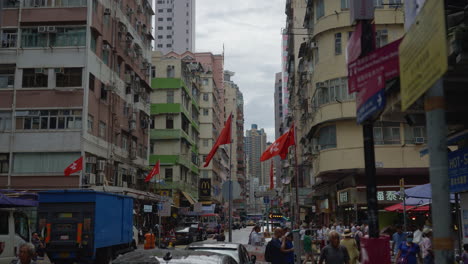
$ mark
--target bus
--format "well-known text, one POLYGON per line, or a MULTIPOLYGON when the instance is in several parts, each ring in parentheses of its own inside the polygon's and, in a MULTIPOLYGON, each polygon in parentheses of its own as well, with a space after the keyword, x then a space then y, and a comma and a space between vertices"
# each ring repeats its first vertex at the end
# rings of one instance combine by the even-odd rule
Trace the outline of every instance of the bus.
POLYGON ((219 214, 213 213, 209 213, 207 214, 203 214, 200 216, 200 220, 203 225, 204 226, 205 226, 207 233, 212 234, 217 232, 216 228, 218 225, 219 223, 221 226, 221 216, 220 218, 219 214))

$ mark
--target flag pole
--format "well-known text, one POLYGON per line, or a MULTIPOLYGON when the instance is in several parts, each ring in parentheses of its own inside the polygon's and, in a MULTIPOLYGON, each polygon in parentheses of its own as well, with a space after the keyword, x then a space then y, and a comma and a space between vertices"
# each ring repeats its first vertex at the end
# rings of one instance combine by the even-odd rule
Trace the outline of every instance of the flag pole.
MULTIPOLYGON (((229 206, 229 212, 228 210, 229 218, 229 242, 232 242, 232 139, 231 139, 229 144, 230 146, 229 165, 229 183, 228 181, 229 187, 229 202, 228 200, 229 206)), ((231 119, 231 133, 232 131, 232 117, 231 119)))
MULTIPOLYGON (((299 178, 298 165, 297 148, 297 144, 294 144, 295 162, 295 172, 296 176, 295 181, 295 190, 296 188, 295 199, 296 201, 295 212, 296 223, 299 227, 300 223, 300 216, 299 201, 299 197, 298 193, 299 187, 298 182, 299 178)), ((298 142, 296 140, 296 134, 297 134, 295 130, 295 125, 293 122, 294 134, 294 142, 298 142)))

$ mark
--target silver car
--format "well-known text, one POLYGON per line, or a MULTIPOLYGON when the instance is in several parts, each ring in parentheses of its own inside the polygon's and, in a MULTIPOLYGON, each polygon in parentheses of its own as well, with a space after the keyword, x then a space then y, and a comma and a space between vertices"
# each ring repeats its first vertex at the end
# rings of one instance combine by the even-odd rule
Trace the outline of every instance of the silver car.
POLYGON ((232 257, 236 260, 238 264, 254 264, 256 261, 256 255, 249 256, 247 251, 245 247, 241 244, 237 243, 225 242, 215 242, 209 241, 211 242, 196 242, 192 243, 186 247, 187 250, 213 252, 213 253, 224 254, 232 257))

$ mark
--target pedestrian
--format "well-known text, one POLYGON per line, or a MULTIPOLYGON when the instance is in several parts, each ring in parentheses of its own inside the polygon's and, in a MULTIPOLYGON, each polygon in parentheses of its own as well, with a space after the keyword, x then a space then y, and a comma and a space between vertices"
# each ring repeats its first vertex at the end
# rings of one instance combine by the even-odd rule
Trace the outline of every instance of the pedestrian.
POLYGON ((331 231, 329 234, 329 238, 330 244, 323 248, 320 255, 319 264, 323 264, 324 262, 327 264, 349 264, 349 260, 350 260, 347 250, 345 247, 340 245, 340 235, 335 231, 331 231))
POLYGON ((341 222, 339 224, 338 222, 338 226, 337 224, 335 228, 336 232, 338 232, 341 236, 343 233, 343 229, 344 229, 341 222))
POLYGON ((260 232, 261 229, 260 226, 256 225, 251 232, 249 236, 249 243, 250 245, 261 246, 262 238, 262 237, 259 232, 260 232))
POLYGON ((317 230, 317 238, 320 242, 320 249, 321 249, 326 246, 328 239, 328 227, 327 229, 326 225, 323 225, 321 229, 317 230))
POLYGON ((350 228, 352 233, 355 234, 357 230, 356 227, 356 225, 352 222, 351 221, 350 228))
POLYGON ((276 264, 284 264, 286 261, 285 255, 282 251, 282 238, 284 233, 282 228, 276 228, 274 232, 274 236, 267 246, 267 251, 270 244, 272 248, 271 253, 271 262, 269 263, 276 264))
POLYGON ((419 225, 415 226, 413 226, 414 231, 413 236, 414 236, 413 243, 419 244, 421 242, 423 233, 422 230, 423 232, 423 226, 419 225))
POLYGON ((19 250, 18 259, 11 262, 11 264, 36 264, 36 263, 33 259, 35 255, 35 246, 31 243, 23 243, 25 244, 21 244, 19 250))
POLYGON ((285 256, 285 263, 288 264, 294 264, 294 253, 293 238, 293 234, 290 232, 289 232, 285 234, 285 235, 282 239, 281 251, 282 251, 285 256))
POLYGON ((32 243, 35 247, 35 253, 36 253, 33 259, 36 260, 38 256, 42 258, 44 257, 45 247, 42 241, 39 236, 38 232, 33 232, 32 235, 31 241, 32 243))
POLYGON ((361 228, 360 226, 356 226, 356 231, 354 237, 354 238, 356 241, 357 246, 360 253, 361 248, 360 241, 361 243, 361 239, 364 235, 362 231, 361 232, 361 228))
POLYGON ((418 258, 421 263, 422 261, 419 245, 413 243, 413 234, 409 233, 406 237, 406 242, 402 242, 399 246, 398 248, 398 252, 396 258, 395 257, 396 264, 418 264, 418 258))
POLYGON ((343 238, 340 243, 340 245, 344 246, 347 250, 350 260, 349 264, 356 264, 359 258, 359 252, 358 247, 356 241, 353 237, 353 233, 348 229, 345 229, 343 234, 343 238))
POLYGON ((224 232, 225 233, 223 229, 221 229, 219 234, 216 234, 216 240, 222 242, 226 241, 225 240, 225 236, 224 232))
POLYGON ((468 244, 464 244, 463 247, 464 251, 461 256, 462 263, 464 264, 468 264, 468 244))
POLYGON ((399 224, 397 227, 396 225, 396 232, 392 235, 393 245, 393 252, 395 256, 398 253, 400 244, 402 244, 406 239, 406 234, 402 232, 402 228, 399 224))
POLYGON ((432 247, 432 229, 424 229, 422 233, 423 233, 423 237, 420 243, 419 243, 421 250, 423 260, 423 264, 434 264, 434 257, 432 247))
POLYGON ((304 264, 306 264, 309 260, 313 262, 311 263, 315 263, 314 256, 314 249, 313 251, 312 243, 311 230, 306 230, 305 233, 303 241, 303 246, 305 254, 305 259, 303 263, 304 264))

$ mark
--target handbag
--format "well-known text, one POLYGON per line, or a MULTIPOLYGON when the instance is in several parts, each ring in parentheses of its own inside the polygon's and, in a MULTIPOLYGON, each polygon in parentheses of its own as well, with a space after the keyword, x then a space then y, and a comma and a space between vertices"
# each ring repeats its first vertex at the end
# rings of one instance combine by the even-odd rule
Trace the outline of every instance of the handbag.
POLYGON ((407 258, 405 257, 401 257, 397 260, 397 264, 407 264, 408 262, 407 258))

